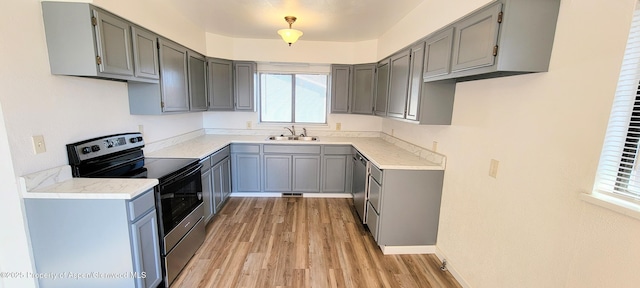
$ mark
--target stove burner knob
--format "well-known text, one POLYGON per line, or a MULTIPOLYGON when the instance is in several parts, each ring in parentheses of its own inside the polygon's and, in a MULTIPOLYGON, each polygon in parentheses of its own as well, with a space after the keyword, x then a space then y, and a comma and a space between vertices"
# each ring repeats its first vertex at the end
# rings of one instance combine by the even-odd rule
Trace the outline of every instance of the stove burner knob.
MULTIPOLYGON (((92 147, 91 145, 91 150, 94 152, 100 151, 100 147, 97 145, 93 145, 92 147)), ((88 148, 87 146, 86 148, 88 148)))
POLYGON ((89 147, 83 147, 81 151, 82 151, 82 154, 87 154, 92 152, 92 149, 89 147))
POLYGON ((130 138, 130 142, 133 143, 134 143, 138 142, 138 138, 136 137, 132 137, 134 138, 130 138))
POLYGON ((143 138, 139 136, 137 138, 138 143, 139 142, 143 141, 143 138))

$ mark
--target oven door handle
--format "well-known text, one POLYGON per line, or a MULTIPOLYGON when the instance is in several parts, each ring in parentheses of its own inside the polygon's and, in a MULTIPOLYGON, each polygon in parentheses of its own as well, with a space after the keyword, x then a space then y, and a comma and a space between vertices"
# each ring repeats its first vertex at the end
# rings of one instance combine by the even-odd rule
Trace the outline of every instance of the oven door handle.
POLYGON ((164 182, 162 186, 163 188, 179 181, 183 179, 185 179, 192 176, 200 171, 202 167, 202 164, 198 164, 198 165, 193 168, 192 168, 172 177, 168 179, 164 182))

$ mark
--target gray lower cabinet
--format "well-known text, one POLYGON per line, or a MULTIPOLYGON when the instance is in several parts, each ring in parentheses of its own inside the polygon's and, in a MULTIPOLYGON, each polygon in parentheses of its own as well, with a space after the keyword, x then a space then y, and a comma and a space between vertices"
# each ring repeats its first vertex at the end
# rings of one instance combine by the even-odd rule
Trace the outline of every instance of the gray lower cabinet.
POLYGON ((255 111, 256 83, 257 64, 255 62, 237 61, 233 61, 234 69, 234 88, 235 110, 242 111, 255 111))
POLYGON ((264 144, 264 192, 290 192, 313 193, 321 192, 320 191, 321 146, 317 145, 274 145, 264 144))
POLYGON ((331 113, 350 113, 350 104, 352 89, 351 90, 352 82, 352 75, 353 65, 331 65, 331 113))
POLYGON ((207 223, 216 214, 220 211, 231 192, 230 149, 228 145, 207 157, 201 160, 202 168, 202 183, 203 191, 204 213, 204 219, 207 223))
POLYGON ((390 59, 388 58, 378 62, 376 70, 376 84, 375 97, 374 114, 378 116, 387 116, 387 107, 389 95, 389 75, 390 73, 389 66, 390 59))
POLYGON ((152 188, 131 200, 117 199, 25 199, 24 203, 28 221, 36 273, 55 273, 59 278, 41 278, 37 280, 40 287, 134 287, 138 288, 157 287, 162 280, 161 257, 159 248, 158 221, 156 214, 154 192, 152 188))
POLYGON ((351 159, 352 151, 351 153, 352 145, 324 145, 323 148, 321 181, 322 179, 321 191, 324 193, 351 193, 352 162, 351 159))
POLYGON ((220 111, 231 111, 235 109, 234 103, 233 86, 233 61, 224 59, 212 58, 208 58, 208 88, 209 110, 220 111))
POLYGON ((367 217, 367 225, 379 246, 404 246, 435 245, 437 237, 444 170, 396 170, 392 169, 382 170, 372 165, 369 180, 369 193, 367 217))
POLYGON ((213 176, 210 164, 210 157, 207 157, 203 159, 202 158, 200 163, 203 165, 201 169, 202 193, 203 204, 204 210, 204 221, 207 222, 211 219, 214 213, 214 193, 212 184, 213 182, 213 176))
POLYGON ((232 190, 234 192, 262 192, 262 186, 261 188, 262 178, 261 176, 262 166, 261 144, 231 144, 232 190))
POLYGON ((207 65, 205 56, 193 51, 189 50, 187 52, 188 58, 189 100, 189 111, 205 111, 208 109, 207 78, 207 65))

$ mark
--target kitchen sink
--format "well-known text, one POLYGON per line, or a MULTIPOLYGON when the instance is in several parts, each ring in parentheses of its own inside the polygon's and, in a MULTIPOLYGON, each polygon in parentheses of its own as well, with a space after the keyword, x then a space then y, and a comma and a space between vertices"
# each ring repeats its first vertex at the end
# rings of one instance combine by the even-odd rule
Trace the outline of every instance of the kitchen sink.
POLYGON ((285 136, 282 135, 278 136, 269 136, 266 140, 283 141, 293 140, 296 141, 315 141, 319 140, 317 136, 285 136))

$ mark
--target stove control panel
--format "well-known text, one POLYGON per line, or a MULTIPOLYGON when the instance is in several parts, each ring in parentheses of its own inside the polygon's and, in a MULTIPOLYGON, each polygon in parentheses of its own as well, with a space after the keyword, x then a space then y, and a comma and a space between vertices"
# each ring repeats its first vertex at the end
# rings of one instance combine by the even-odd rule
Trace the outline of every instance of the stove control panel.
POLYGON ((105 136, 91 139, 71 144, 67 144, 67 150, 70 164, 78 164, 82 161, 130 149, 144 147, 144 141, 141 133, 133 132, 135 133, 127 133, 105 136))

